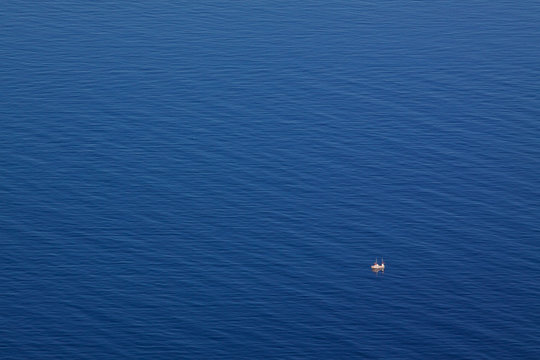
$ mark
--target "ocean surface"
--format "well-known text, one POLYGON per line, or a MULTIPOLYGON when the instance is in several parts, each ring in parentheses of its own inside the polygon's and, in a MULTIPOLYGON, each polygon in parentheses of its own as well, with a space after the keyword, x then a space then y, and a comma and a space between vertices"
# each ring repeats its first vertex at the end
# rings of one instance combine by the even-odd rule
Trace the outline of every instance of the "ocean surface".
POLYGON ((4 0, 0 18, 0 359, 540 359, 540 1, 273 0, 233 1, 42 1, 4 0), (386 272, 373 273, 369 265, 384 256, 386 272))

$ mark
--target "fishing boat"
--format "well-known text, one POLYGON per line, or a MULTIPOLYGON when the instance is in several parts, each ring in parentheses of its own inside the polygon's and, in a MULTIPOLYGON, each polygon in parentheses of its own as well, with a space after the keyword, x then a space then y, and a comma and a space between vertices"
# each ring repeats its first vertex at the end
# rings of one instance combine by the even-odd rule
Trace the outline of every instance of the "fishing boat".
POLYGON ((385 266, 383 258, 382 259, 382 263, 379 265, 376 257, 376 260, 374 264, 371 267, 372 270, 382 270, 384 271, 385 266))

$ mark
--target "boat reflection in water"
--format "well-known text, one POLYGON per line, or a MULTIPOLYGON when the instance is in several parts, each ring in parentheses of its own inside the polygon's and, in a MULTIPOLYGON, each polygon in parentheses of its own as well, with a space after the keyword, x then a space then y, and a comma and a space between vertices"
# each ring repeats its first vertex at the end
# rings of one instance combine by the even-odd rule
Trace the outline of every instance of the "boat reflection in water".
POLYGON ((371 267, 372 271, 376 273, 377 273, 382 271, 384 274, 385 266, 383 258, 382 261, 380 265, 378 263, 377 258, 375 262, 371 267))

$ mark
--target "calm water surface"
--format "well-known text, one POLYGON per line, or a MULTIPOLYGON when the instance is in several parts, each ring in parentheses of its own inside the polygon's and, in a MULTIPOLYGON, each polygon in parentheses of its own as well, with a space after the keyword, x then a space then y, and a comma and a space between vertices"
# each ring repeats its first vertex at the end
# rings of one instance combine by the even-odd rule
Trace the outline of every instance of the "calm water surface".
POLYGON ((6 0, 0 15, 0 261, 0 359, 540 359, 540 3, 533 1, 418 2, 414 1, 165 1, 34 2, 6 0), (371 273, 369 265, 383 255, 387 264, 385 273, 371 273))

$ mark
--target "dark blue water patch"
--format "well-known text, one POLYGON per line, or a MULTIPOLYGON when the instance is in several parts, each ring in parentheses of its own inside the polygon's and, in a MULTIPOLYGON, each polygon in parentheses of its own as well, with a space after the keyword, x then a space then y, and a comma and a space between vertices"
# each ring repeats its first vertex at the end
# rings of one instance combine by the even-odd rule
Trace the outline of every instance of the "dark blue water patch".
POLYGON ((538 70, 538 4, 476 1, 466 4, 337 1, 330 4, 319 1, 296 4, 261 1, 228 5, 219 1, 81 4, 69 1, 32 5, 10 0, 4 7, 0 47, 3 58, 0 105, 0 186, 1 278, 0 315, 3 323, 1 357, 6 359, 139 358, 424 358, 539 358, 539 225, 538 70), (384 255, 386 272, 371 273, 369 265, 384 255))

